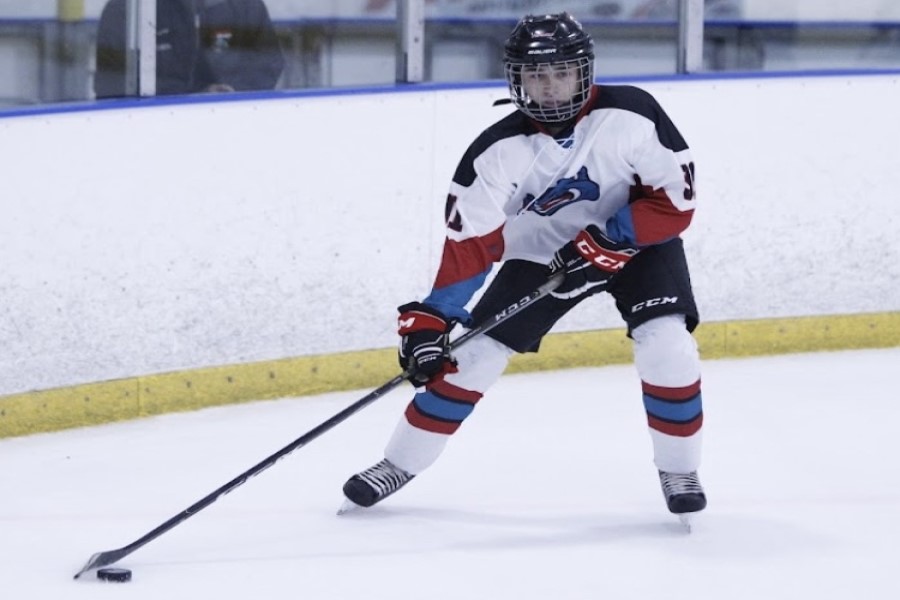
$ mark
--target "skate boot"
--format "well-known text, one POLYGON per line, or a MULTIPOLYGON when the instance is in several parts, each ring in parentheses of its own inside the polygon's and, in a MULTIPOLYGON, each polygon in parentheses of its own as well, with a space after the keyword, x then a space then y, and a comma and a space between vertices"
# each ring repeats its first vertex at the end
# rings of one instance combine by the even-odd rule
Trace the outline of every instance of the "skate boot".
POLYGON ((346 503, 340 508, 339 515, 356 507, 370 507, 397 491, 414 478, 414 476, 393 465, 389 460, 385 459, 371 467, 350 477, 343 487, 343 492, 350 504, 346 503))
POLYGON ((661 486, 669 511, 678 515, 702 511, 707 506, 707 500, 696 471, 685 474, 670 473, 659 470, 659 475, 661 486))

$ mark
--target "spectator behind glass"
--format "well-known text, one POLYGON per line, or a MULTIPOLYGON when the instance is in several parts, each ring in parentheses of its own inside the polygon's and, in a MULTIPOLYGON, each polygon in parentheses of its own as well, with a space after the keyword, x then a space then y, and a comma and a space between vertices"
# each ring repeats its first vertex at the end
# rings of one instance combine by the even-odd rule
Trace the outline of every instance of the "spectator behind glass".
MULTIPOLYGON (((162 95, 273 89, 282 73, 284 61, 267 9, 262 0, 157 0, 156 94, 162 95)), ((126 0, 110 0, 103 10, 99 21, 94 87, 97 98, 126 96, 125 74, 126 68, 125 40, 126 0)))

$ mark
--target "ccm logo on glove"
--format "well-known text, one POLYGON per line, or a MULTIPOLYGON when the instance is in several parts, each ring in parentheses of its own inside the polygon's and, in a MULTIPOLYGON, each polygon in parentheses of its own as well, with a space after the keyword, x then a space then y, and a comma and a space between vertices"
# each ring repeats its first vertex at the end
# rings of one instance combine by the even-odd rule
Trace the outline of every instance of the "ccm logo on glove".
POLYGON ((566 300, 596 294, 606 289, 614 275, 624 268, 628 261, 638 253, 637 249, 626 244, 612 241, 595 225, 590 225, 555 253, 549 267, 552 273, 564 272, 565 278, 551 294, 554 298, 566 300))
POLYGON ((636 253, 635 249, 631 248, 624 248, 620 249, 605 247, 601 246, 595 238, 586 230, 582 230, 576 237, 575 244, 578 251, 584 258, 600 269, 610 273, 615 273, 622 269, 627 263, 636 253))

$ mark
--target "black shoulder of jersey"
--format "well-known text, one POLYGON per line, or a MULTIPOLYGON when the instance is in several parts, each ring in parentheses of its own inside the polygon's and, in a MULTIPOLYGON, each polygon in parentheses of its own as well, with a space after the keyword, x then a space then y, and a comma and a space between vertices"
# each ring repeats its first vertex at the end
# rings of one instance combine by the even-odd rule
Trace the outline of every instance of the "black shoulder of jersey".
POLYGON ((524 134, 537 133, 535 127, 524 114, 517 110, 487 128, 472 142, 460 161, 453 177, 453 181, 468 188, 474 181, 476 176, 474 169, 474 160, 492 145, 504 139, 524 134))
POLYGON ((650 93, 640 88, 626 85, 600 85, 600 91, 591 110, 606 109, 618 109, 630 111, 646 118, 654 123, 660 142, 667 148, 675 152, 685 150, 689 147, 678 130, 660 105, 650 93))

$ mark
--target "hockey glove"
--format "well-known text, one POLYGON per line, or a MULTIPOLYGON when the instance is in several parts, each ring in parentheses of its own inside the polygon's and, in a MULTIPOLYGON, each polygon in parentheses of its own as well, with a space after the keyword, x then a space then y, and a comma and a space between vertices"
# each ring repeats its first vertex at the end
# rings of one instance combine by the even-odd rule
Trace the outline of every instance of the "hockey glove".
POLYGON ((398 356, 400 367, 410 374, 409 380, 415 387, 423 386, 440 373, 454 371, 454 363, 449 353, 449 332, 454 324, 435 309, 419 302, 412 302, 399 307, 398 332, 401 337, 398 356))
POLYGON ((633 256, 639 251, 631 246, 611 241, 596 225, 591 225, 579 233, 574 240, 569 242, 556 252, 550 264, 551 273, 565 271, 565 279, 550 295, 560 299, 570 299, 594 294, 606 290, 613 276, 621 270, 633 256))

